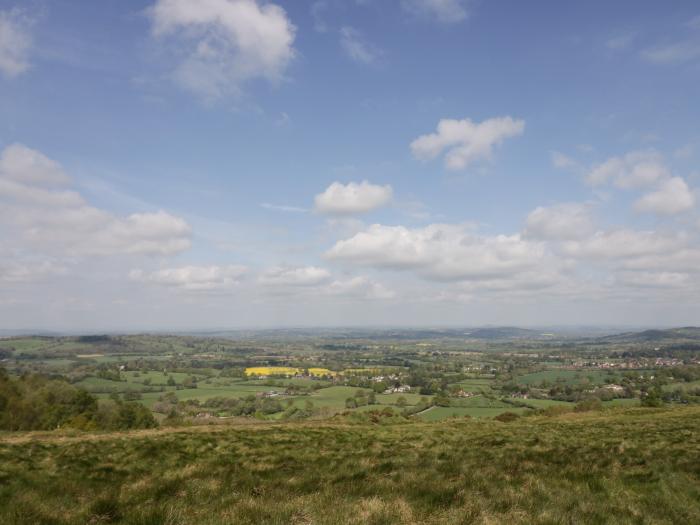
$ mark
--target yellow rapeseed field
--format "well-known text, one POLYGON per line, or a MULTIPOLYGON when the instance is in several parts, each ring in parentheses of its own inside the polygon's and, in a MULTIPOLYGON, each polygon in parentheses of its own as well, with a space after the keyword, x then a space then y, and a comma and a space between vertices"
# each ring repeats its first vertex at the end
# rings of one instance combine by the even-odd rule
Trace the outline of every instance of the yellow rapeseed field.
POLYGON ((258 376, 281 375, 294 375, 300 373, 301 369, 297 368, 287 367, 279 367, 250 367, 245 369, 245 374, 249 376, 258 376))
MULTIPOLYGON (((248 376, 259 376, 282 375, 287 375, 289 376, 303 373, 305 369, 292 367, 286 367, 274 366, 272 367, 252 367, 246 368, 245 373, 248 376)), ((335 376, 337 373, 325 368, 309 368, 308 371, 311 376, 335 376)))

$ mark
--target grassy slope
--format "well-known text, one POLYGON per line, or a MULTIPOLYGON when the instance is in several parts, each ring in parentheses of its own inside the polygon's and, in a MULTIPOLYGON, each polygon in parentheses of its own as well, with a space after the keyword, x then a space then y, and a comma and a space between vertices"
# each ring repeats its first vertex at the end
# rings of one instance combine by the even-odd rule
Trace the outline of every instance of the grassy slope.
POLYGON ((319 422, 195 428, 108 434, 79 434, 71 438, 53 434, 0 435, 0 524, 76 523, 207 524, 231 523, 307 524, 482 523, 700 523, 700 407, 668 409, 631 409, 543 418, 524 418, 512 423, 471 420, 383 425, 319 422))

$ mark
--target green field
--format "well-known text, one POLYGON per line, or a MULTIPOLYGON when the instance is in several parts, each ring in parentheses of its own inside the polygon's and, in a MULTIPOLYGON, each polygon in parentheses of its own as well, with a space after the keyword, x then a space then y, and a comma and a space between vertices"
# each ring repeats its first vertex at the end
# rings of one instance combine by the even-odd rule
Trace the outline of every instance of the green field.
POLYGON ((453 417, 462 417, 487 418, 493 417, 506 412, 511 412, 521 414, 527 411, 527 409, 512 407, 481 407, 477 406, 467 407, 441 407, 433 406, 415 416, 425 421, 437 421, 453 417))
POLYGON ((494 380, 489 378, 477 378, 473 379, 467 379, 453 384, 457 385, 463 389, 468 392, 477 392, 482 391, 487 392, 491 390, 491 386, 494 380))
MULTIPOLYGON (((185 389, 177 390, 173 387, 168 387, 165 391, 174 393, 180 401, 195 400, 204 401, 211 398, 220 397, 241 398, 259 392, 274 390, 276 388, 259 385, 242 385, 234 384, 229 386, 215 387, 208 387, 204 385, 195 389, 185 389)), ((153 405, 163 393, 161 392, 143 393, 140 402, 151 409, 153 405)))
POLYGON ((31 433, 0 434, 0 523, 11 525, 60 525, 114 523, 151 525, 288 524, 405 524, 446 525, 468 523, 550 524, 567 523, 664 524, 700 523, 700 407, 667 409, 626 409, 551 417, 527 417, 508 423, 483 419, 446 420, 439 423, 351 424, 341 419, 325 422, 222 426, 91 434, 31 433))
POLYGON ((568 406, 573 407, 574 403, 563 401, 554 400, 546 399, 530 399, 508 398, 512 401, 518 403, 522 403, 528 406, 539 409, 543 408, 547 408, 551 406, 568 406))
POLYGON ((615 379, 619 377, 618 373, 601 370, 574 370, 556 369, 522 375, 516 378, 516 383, 527 385, 538 385, 546 380, 552 385, 558 382, 567 385, 579 384, 583 382, 587 381, 592 385, 600 385, 605 384, 605 379, 615 379))

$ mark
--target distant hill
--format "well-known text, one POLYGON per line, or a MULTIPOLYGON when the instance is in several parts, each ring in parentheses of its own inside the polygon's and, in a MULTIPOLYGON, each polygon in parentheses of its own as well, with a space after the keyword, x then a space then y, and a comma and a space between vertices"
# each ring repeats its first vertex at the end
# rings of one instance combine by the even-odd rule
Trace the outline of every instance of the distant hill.
POLYGON ((601 341, 612 342, 651 342, 692 341, 700 341, 700 327, 680 327, 682 328, 660 329, 653 329, 636 332, 631 332, 612 335, 600 338, 601 341))

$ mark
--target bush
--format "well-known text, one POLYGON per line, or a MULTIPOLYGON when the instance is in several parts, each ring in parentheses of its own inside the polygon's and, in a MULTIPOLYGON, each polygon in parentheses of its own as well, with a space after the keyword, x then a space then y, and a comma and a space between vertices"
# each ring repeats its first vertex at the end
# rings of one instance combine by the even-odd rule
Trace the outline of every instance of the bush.
POLYGON ((575 405, 574 410, 575 412, 579 412, 596 411, 602 410, 603 406, 601 400, 595 397, 593 397, 581 401, 575 405))
POLYGON ((512 412, 504 412, 494 417, 495 420, 506 423, 514 421, 520 418, 521 417, 517 414, 512 412))

